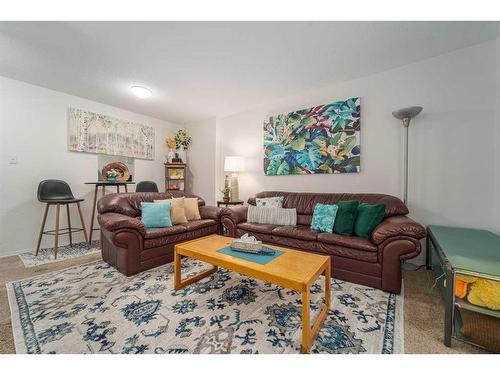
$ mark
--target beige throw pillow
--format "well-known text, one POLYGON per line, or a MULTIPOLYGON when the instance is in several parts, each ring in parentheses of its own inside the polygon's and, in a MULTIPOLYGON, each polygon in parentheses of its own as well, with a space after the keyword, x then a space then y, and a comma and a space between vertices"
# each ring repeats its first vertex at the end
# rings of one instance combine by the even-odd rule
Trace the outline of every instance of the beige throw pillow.
POLYGON ((188 221, 195 220, 200 220, 201 218, 199 210, 198 202, 198 198, 184 198, 184 202, 185 214, 188 221))
POLYGON ((177 224, 187 223, 188 221, 185 214, 184 197, 180 198, 176 198, 161 200, 154 200, 155 203, 166 202, 172 203, 171 204, 171 218, 172 224, 176 225, 177 224))

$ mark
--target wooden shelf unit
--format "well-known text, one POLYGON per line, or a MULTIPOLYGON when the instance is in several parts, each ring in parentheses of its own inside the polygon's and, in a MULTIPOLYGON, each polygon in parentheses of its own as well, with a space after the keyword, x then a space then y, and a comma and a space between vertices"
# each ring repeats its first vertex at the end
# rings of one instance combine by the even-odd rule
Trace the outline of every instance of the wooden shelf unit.
POLYGON ((186 164, 178 163, 165 163, 165 191, 167 192, 176 191, 180 191, 184 192, 186 184, 186 164))

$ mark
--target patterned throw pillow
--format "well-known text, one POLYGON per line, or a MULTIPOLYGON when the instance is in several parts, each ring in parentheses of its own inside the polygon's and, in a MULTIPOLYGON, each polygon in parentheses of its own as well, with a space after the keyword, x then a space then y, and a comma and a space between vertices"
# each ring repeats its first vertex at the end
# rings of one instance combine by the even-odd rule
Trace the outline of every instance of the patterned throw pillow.
POLYGON ((337 205, 328 205, 317 203, 314 208, 313 216, 311 224, 311 229, 317 231, 331 233, 333 233, 333 228, 338 207, 337 205))
POLYGON ((284 197, 282 196, 277 196, 279 197, 260 198, 256 198, 256 206, 259 207, 268 207, 281 208, 283 204, 284 197))

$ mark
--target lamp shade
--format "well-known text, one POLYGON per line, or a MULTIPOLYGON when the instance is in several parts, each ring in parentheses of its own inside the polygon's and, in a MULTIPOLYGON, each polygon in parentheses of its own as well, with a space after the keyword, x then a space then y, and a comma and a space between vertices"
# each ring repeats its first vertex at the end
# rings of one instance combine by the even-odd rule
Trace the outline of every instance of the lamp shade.
POLYGON ((419 106, 412 106, 414 107, 409 107, 400 109, 392 112, 392 115, 398 119, 402 120, 405 119, 409 118, 410 119, 416 116, 422 111, 423 107, 419 106))
POLYGON ((245 161, 243 157, 235 156, 227 156, 225 157, 224 170, 226 172, 241 172, 245 170, 245 161))

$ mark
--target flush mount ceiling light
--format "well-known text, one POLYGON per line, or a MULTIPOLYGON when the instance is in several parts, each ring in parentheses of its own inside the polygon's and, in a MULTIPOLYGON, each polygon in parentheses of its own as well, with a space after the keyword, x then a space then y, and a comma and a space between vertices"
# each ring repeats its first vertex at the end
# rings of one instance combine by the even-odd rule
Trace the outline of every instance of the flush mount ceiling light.
POLYGON ((152 95, 152 91, 150 89, 140 86, 132 86, 131 89, 132 93, 136 96, 142 99, 144 99, 148 98, 152 95))

